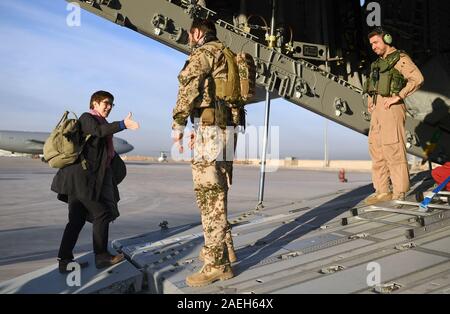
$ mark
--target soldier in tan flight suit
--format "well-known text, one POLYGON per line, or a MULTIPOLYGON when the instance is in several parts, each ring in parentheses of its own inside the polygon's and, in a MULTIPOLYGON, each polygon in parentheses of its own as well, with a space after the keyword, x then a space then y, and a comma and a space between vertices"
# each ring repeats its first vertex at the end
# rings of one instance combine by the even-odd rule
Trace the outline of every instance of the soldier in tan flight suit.
POLYGON ((371 65, 371 73, 366 86, 366 92, 370 95, 368 103, 369 111, 372 115, 369 136, 369 149, 373 164, 372 169, 372 179, 376 193, 368 197, 365 202, 368 206, 381 202, 393 200, 404 200, 410 186, 408 165, 407 161, 405 125, 406 113, 405 99, 419 89, 424 82, 424 77, 408 55, 392 46, 392 36, 381 28, 377 28, 368 35, 372 49, 380 58, 371 65), (390 190, 390 182, 392 183, 393 191, 390 190))
POLYGON ((195 131, 191 136, 190 148, 194 150, 194 157, 192 163, 193 180, 197 203, 201 211, 201 215, 205 244, 200 253, 200 260, 204 261, 204 265, 200 271, 186 278, 187 285, 194 287, 207 285, 217 280, 227 280, 234 276, 230 264, 236 260, 230 228, 227 218, 227 193, 232 181, 232 173, 236 136, 232 110, 224 101, 217 99, 215 87, 220 80, 227 80, 228 67, 222 50, 224 46, 216 37, 216 27, 211 21, 195 19, 193 23, 189 35, 190 46, 194 49, 178 77, 179 83, 179 91, 176 105, 173 111, 173 121, 172 126, 174 142, 178 145, 179 151, 183 151, 182 141, 185 128, 189 117, 194 124, 195 131))

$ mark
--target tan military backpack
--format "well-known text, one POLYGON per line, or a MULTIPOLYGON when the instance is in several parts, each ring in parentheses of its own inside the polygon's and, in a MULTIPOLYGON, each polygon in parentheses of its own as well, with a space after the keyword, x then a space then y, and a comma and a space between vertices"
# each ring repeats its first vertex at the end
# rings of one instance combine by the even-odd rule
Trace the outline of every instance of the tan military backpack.
POLYGON ((245 105, 252 100, 255 94, 256 84, 256 68, 254 60, 251 55, 244 53, 234 54, 228 47, 224 47, 222 51, 226 59, 228 71, 227 76, 227 80, 219 79, 215 79, 216 91, 216 97, 222 99, 236 107, 240 107, 245 105))

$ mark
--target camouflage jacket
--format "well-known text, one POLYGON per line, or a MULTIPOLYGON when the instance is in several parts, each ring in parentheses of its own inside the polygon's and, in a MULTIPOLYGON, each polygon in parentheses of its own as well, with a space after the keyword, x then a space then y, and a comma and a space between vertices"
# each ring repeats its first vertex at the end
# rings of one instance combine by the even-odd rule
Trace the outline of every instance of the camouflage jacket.
POLYGON ((173 111, 173 118, 172 129, 182 133, 187 123, 187 120, 195 108, 204 108, 211 107, 215 99, 214 78, 226 78, 227 72, 227 67, 225 57, 222 52, 223 44, 218 41, 213 41, 205 44, 200 47, 195 49, 191 54, 185 65, 178 76, 179 88, 176 105, 173 111))

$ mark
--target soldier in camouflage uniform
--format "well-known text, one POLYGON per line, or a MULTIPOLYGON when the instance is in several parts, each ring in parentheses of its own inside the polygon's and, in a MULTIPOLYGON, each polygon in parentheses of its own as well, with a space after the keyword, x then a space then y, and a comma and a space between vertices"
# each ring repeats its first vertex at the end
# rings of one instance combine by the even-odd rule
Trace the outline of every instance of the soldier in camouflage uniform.
POLYGON ((227 79, 227 64, 222 52, 223 44, 217 40, 215 27, 213 23, 205 20, 194 20, 189 35, 189 41, 193 51, 178 77, 179 83, 179 91, 176 105, 173 111, 173 122, 172 126, 174 142, 178 145, 181 153, 184 149, 181 144, 188 117, 194 122, 194 132, 192 136, 190 145, 194 150, 192 165, 193 180, 197 203, 200 209, 205 242, 199 258, 204 261, 204 266, 199 272, 187 277, 186 281, 189 286, 197 287, 207 285, 217 280, 225 280, 234 277, 230 263, 236 261, 230 229, 230 225, 227 220, 227 193, 232 181, 232 171, 236 138, 233 115, 230 106, 220 99, 216 99, 215 90, 215 79, 227 79))

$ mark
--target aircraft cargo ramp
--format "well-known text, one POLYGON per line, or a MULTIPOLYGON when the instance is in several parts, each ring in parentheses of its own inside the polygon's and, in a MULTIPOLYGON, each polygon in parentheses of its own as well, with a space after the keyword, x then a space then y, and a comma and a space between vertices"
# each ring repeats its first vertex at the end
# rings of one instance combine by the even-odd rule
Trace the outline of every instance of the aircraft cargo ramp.
POLYGON ((203 242, 201 226, 187 226, 120 240, 113 241, 114 248, 123 252, 133 264, 144 272, 147 280, 147 290, 152 293, 197 293, 254 294, 277 293, 285 294, 296 293, 437 293, 450 291, 450 227, 448 218, 450 206, 442 205, 430 213, 419 213, 416 206, 401 206, 393 202, 367 207, 357 207, 370 188, 363 187, 352 191, 339 191, 335 194, 325 195, 298 203, 252 211, 231 220, 238 262, 233 266, 236 278, 201 288, 186 287, 185 276, 200 269, 202 264, 198 259, 198 254, 203 242), (373 262, 380 266, 381 285, 368 287, 367 279, 371 276, 373 262))
MULTIPOLYGON (((236 276, 230 280, 217 282, 204 288, 191 288, 186 286, 185 277, 201 267, 198 255, 203 242, 202 230, 199 223, 171 228, 161 225, 161 230, 150 233, 112 241, 114 249, 125 254, 127 261, 109 269, 98 271, 92 266, 82 273, 84 286, 68 290, 65 276, 58 273, 55 265, 0 284, 0 293, 114 293, 201 294, 205 293, 222 294, 255 294, 278 293, 284 294, 317 293, 450 293, 450 208, 448 204, 432 204, 430 213, 421 213, 414 202, 399 203, 392 202, 370 206, 361 206, 361 202, 371 191, 370 186, 362 186, 353 190, 343 190, 292 203, 251 211, 230 219, 238 262, 232 265, 236 276)), ((413 177, 414 190, 430 186, 431 182, 426 180, 426 174, 420 174, 413 177)), ((93 266, 92 253, 78 258, 82 261, 90 259, 93 266)))

